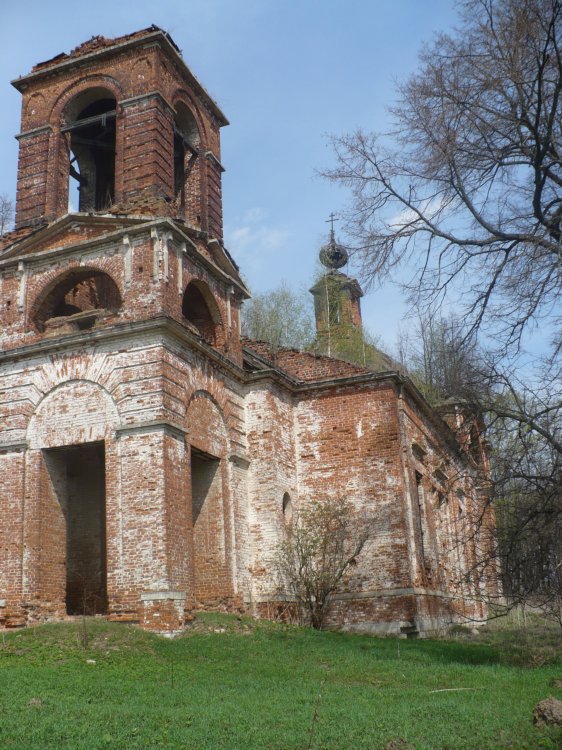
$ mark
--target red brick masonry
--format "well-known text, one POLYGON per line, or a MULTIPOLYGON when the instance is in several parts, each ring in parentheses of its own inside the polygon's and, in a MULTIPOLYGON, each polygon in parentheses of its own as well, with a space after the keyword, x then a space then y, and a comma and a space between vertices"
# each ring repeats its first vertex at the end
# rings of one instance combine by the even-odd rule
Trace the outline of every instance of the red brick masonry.
MULTIPOLYGON (((96 37, 70 52, 40 64, 14 83, 23 96, 16 229, 2 239, 0 259, 0 510, 0 625, 12 627, 88 611, 166 631, 178 630, 197 606, 272 615, 289 596, 279 586, 272 560, 285 531, 282 499, 289 494, 294 506, 344 496, 375 519, 375 532, 336 597, 331 616, 332 624, 369 631, 420 633, 465 616, 482 619, 491 583, 472 569, 482 548, 480 519, 486 502, 476 489, 477 465, 473 454, 400 372, 376 373, 335 359, 284 349, 272 357, 266 344, 240 339, 240 306, 248 295, 236 265, 222 244, 219 128, 228 121, 184 64, 169 34, 154 27, 113 40, 96 37), (100 100, 115 101, 114 191, 111 206, 68 213, 69 147, 89 140, 69 140, 76 117, 100 100)), ((86 179, 97 180, 102 168, 98 162, 86 179)), ((88 155, 95 162, 97 145, 88 155)))

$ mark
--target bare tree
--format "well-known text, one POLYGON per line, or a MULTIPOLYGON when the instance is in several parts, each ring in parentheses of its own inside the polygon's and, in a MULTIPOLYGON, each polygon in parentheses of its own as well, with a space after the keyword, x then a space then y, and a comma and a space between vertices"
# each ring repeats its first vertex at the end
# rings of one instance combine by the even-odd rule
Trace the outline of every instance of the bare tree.
MULTIPOLYGON (((422 392, 433 404, 452 396, 460 401, 466 417, 475 418, 491 450, 491 470, 485 465, 476 466, 487 502, 481 509, 482 516, 465 533, 480 536, 479 553, 473 564, 480 577, 501 577, 500 585, 492 588, 505 595, 506 601, 500 612, 519 604, 531 605, 562 625, 562 422, 560 415, 562 384, 560 378, 553 377, 554 367, 547 365, 532 380, 525 369, 499 360, 493 352, 486 352, 470 337, 466 336, 462 322, 452 316, 428 318, 420 316, 416 327, 409 338, 402 336, 399 345, 401 361, 422 392), (496 538, 485 529, 490 506, 494 507, 497 532, 496 538)), ((458 543, 464 547, 472 540, 461 538, 458 543)))
POLYGON ((401 87, 399 103, 393 110, 395 129, 384 137, 359 131, 334 140, 338 163, 328 176, 352 188, 353 202, 347 217, 347 230, 366 280, 376 281, 404 261, 415 257, 419 272, 413 292, 427 303, 440 303, 448 292, 457 295, 462 288, 470 332, 488 324, 505 347, 517 346, 527 325, 552 312, 560 296, 562 281, 561 233, 562 229, 562 0, 461 0, 462 22, 455 35, 442 34, 421 53, 420 70, 401 87))
POLYGON ((0 194, 0 237, 2 237, 6 231, 11 230, 14 213, 14 202, 5 194, 0 194))
POLYGON ((381 135, 358 132, 334 140, 337 162, 328 176, 352 188, 352 203, 347 215, 347 232, 366 281, 376 282, 405 262, 417 266, 417 277, 406 287, 421 309, 435 313, 446 300, 462 301, 460 335, 425 326, 414 371, 431 400, 452 386, 486 417, 487 433, 493 444, 490 495, 497 507, 501 559, 505 588, 514 601, 530 594, 559 599, 560 561, 559 523, 562 515, 559 487, 562 482, 562 323, 560 312, 562 274, 562 0, 460 0, 461 22, 454 34, 440 34, 421 54, 419 71, 400 87, 392 132, 381 135), (540 323, 546 333, 543 354, 533 359, 525 353, 525 332, 540 323), (470 350, 482 333, 488 350, 475 357, 470 350), (428 352, 425 338, 439 345, 428 352))
POLYGON ((354 565, 357 558, 372 533, 373 522, 355 510, 350 502, 340 499, 326 499, 318 501, 312 501, 298 511, 293 522, 287 529, 286 539, 279 545, 276 563, 283 587, 287 587, 295 599, 302 621, 319 630, 324 626, 332 597, 349 567, 354 565))
POLYGON ((409 320, 415 324, 407 331, 399 334, 396 349, 396 358, 429 402, 435 405, 452 397, 460 398, 467 403, 479 403, 488 389, 486 369, 483 365, 482 353, 477 344, 475 337, 467 334, 465 324, 453 314, 446 316, 436 315, 428 316, 418 310, 415 316, 409 320))
POLYGON ((502 430, 494 464, 492 489, 497 521, 498 542, 497 546, 504 592, 509 604, 530 604, 562 625, 562 460, 533 433, 514 429, 502 430))

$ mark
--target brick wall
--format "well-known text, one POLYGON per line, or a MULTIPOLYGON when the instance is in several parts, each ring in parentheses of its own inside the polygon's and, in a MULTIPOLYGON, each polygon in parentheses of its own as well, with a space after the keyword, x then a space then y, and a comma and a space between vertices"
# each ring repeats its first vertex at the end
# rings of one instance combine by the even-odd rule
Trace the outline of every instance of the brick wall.
MULTIPOLYGON (((165 631, 179 630, 195 606, 268 613, 294 605, 276 578, 274 559, 290 518, 282 502, 289 497, 293 507, 342 496, 372 519, 374 533, 340 586, 330 617, 333 624, 370 630, 413 632, 463 615, 482 616, 485 609, 471 599, 489 583, 467 575, 477 555, 474 521, 485 505, 475 488, 473 463, 441 421, 396 374, 378 375, 341 361, 290 350, 275 353, 255 341, 244 365, 239 326, 241 302, 246 293, 237 271, 221 244, 222 221, 219 129, 227 120, 186 68, 168 36, 154 27, 114 41, 96 37, 69 54, 42 64, 16 83, 23 95, 16 233, 4 239, 0 266, 0 496, 3 522, 0 528, 0 625, 16 626, 78 611, 86 579, 97 600, 88 611, 107 611, 110 617, 165 631), (114 204, 107 215, 67 216, 69 136, 64 127, 99 96, 116 100, 114 204), (183 202, 174 193, 174 125, 180 110, 198 152, 186 179, 183 202)), ((358 285, 342 276, 341 314, 350 324, 359 325, 358 285)))
POLYGON ((142 37, 132 37, 114 45, 102 45, 90 50, 87 68, 80 64, 81 51, 49 65, 36 67, 30 74, 15 82, 23 97, 16 213, 16 228, 53 220, 67 213, 69 136, 63 130, 76 116, 74 102, 94 89, 117 100, 115 172, 115 206, 126 203, 141 194, 152 193, 165 201, 156 211, 181 218, 209 233, 211 237, 222 238, 222 206, 220 169, 216 163, 220 159, 219 128, 226 123, 224 116, 185 67, 176 51, 168 44, 164 34, 148 30, 149 43, 142 44, 142 37), (187 200, 183 206, 174 201, 173 150, 173 116, 179 103, 188 108, 197 124, 200 136, 196 166, 186 183, 187 200))
POLYGON ((212 272, 208 252, 198 251, 202 245, 192 244, 165 223, 155 226, 150 223, 146 228, 140 224, 112 241, 101 241, 89 235, 88 226, 82 233, 71 227, 50 241, 54 247, 40 247, 28 256, 0 260, 0 289, 3 295, 0 310, 0 344, 5 349, 37 342, 44 338, 43 332, 38 330, 38 313, 49 293, 73 271, 83 274, 84 268, 91 268, 93 273, 106 273, 116 286, 123 304, 111 318, 104 317, 100 324, 104 327, 110 324, 145 320, 162 314, 170 316, 183 325, 185 321, 182 312, 183 295, 190 282, 195 281, 206 289, 220 319, 218 326, 217 348, 235 362, 241 363, 242 355, 239 333, 239 297, 230 293, 233 281, 226 276, 222 279, 212 272), (79 252, 72 252, 71 242, 83 242, 79 252), (38 254, 48 250, 50 255, 44 257, 38 254))

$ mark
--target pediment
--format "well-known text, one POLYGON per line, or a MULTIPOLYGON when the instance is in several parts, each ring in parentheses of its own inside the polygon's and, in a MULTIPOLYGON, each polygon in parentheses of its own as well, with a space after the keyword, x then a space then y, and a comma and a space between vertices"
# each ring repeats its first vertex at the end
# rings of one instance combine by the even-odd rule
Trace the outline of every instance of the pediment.
MULTIPOLYGON (((15 240, 12 244, 8 244, 0 255, 0 260, 17 259, 38 253, 42 253, 87 241, 92 240, 139 223, 138 219, 133 221, 122 218, 104 217, 76 214, 69 214, 50 224, 33 231, 22 238, 16 235, 15 240)), ((10 238, 6 237, 8 243, 10 238)))
POLYGON ((32 256, 41 256, 52 251, 62 251, 66 248, 79 248, 104 238, 113 239, 121 233, 149 230, 155 227, 172 229, 181 234, 193 251, 205 259, 216 269, 230 279, 245 297, 251 296, 240 276, 238 267, 222 243, 216 240, 206 241, 200 237, 193 238, 186 233, 186 228, 167 218, 130 217, 122 216, 81 214, 77 213, 67 215, 45 226, 24 231, 18 230, 5 236, 4 249, 0 246, 0 263, 14 263, 32 256))

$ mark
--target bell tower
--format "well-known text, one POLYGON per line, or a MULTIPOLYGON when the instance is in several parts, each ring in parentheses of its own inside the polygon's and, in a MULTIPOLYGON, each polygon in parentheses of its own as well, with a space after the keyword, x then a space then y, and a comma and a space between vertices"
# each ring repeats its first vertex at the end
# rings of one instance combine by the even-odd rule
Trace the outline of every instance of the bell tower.
POLYGON ((319 255, 320 261, 327 270, 310 290, 314 298, 315 314, 318 348, 330 355, 334 356, 346 341, 360 335, 362 325, 360 299, 364 294, 357 280, 338 270, 347 264, 349 259, 348 254, 344 247, 336 242, 332 214, 331 221, 332 223, 329 242, 321 248, 319 255))
POLYGON ((22 95, 22 124, 19 139, 19 156, 16 210, 16 228, 40 226, 70 213, 168 216, 204 233, 210 239, 222 240, 222 216, 220 142, 219 129, 228 122, 219 108, 183 62, 178 48, 167 33, 154 25, 139 32, 115 39, 96 36, 69 52, 35 65, 31 72, 12 82, 22 95))

